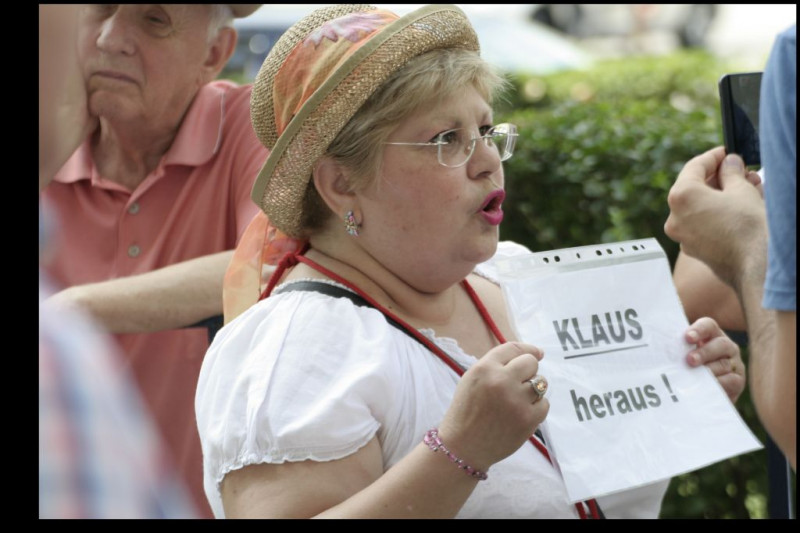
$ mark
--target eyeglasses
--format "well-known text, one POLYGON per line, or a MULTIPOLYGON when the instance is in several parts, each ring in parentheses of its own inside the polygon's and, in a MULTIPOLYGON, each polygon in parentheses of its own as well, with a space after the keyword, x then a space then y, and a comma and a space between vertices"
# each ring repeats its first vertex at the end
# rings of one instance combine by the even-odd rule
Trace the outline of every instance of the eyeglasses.
POLYGON ((496 150, 502 162, 512 157, 518 134, 516 126, 508 123, 493 126, 485 134, 473 138, 472 132, 465 128, 454 129, 443 132, 437 135, 434 141, 428 142, 387 142, 383 144, 413 146, 436 146, 438 151, 438 162, 445 167, 459 167, 467 163, 474 152, 476 143, 479 139, 483 140, 486 146, 496 150))

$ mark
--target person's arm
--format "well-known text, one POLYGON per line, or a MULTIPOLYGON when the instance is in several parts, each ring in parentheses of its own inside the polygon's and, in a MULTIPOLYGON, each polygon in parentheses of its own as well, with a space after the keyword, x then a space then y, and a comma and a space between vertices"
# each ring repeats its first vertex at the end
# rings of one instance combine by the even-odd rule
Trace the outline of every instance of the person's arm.
POLYGON ((440 452, 434 453, 422 442, 397 464, 384 474, 382 470, 381 449, 376 437, 371 442, 354 454, 343 459, 325 462, 310 461, 252 465, 229 473, 224 479, 221 490, 227 518, 449 518, 456 515, 479 481, 459 469, 440 452))
POLYGON ((45 304, 61 306, 79 305, 90 312, 99 324, 114 333, 139 333, 181 328, 222 313, 222 281, 233 251, 226 251, 175 264, 143 274, 95 283, 75 286, 65 289, 48 299, 45 304))
POLYGON ((795 313, 769 310, 762 308, 763 282, 766 270, 766 249, 761 262, 756 261, 736 287, 744 304, 750 342, 750 379, 751 395, 759 418, 772 439, 787 458, 793 469, 796 469, 796 336, 795 313))
POLYGON ((755 254, 736 283, 737 291, 743 302, 750 340, 750 383, 753 402, 760 419, 770 436, 788 459, 793 469, 796 469, 796 336, 795 312, 766 310, 762 307, 763 293, 763 283, 766 273, 766 244, 762 254, 755 254))
POLYGON ((741 305, 735 291, 716 276, 712 270, 703 262, 681 252, 678 256, 673 273, 673 280, 690 324, 702 317, 710 317, 715 319, 722 329, 732 331, 746 331, 746 324, 741 305))
POLYGON ((752 398, 765 428, 796 471, 796 244, 797 214, 796 191, 797 178, 796 159, 796 26, 794 25, 776 39, 762 78, 759 126, 762 161, 769 177, 766 199, 769 235, 768 263, 763 300, 754 299, 754 304, 759 303, 770 311, 774 326, 773 331, 764 331, 763 350, 751 354, 752 398))
POLYGON ((786 456, 792 468, 796 472, 796 360, 797 356, 796 345, 796 311, 776 311, 776 337, 777 347, 774 361, 758 361, 759 364, 772 367, 773 379, 767 378, 763 381, 769 385, 765 386, 759 385, 764 391, 765 406, 762 410, 761 416, 767 429, 776 443, 786 456))
POLYGON ((795 312, 767 310, 762 307, 763 293, 763 283, 766 273, 766 245, 762 254, 755 254, 736 283, 737 292, 743 302, 750 340, 750 378, 751 394, 759 418, 770 436, 788 459, 793 469, 796 469, 796 335, 795 312))
MULTIPOLYGON (((220 487, 226 518, 448 518, 457 514, 479 481, 458 467, 440 450, 435 452, 422 442, 385 473, 380 444, 374 437, 367 445, 345 458, 331 461, 286 462, 278 464, 252 464, 226 474, 220 487)), ((523 343, 506 343, 491 350, 466 372, 458 384, 451 404, 440 425, 439 437, 450 452, 470 466, 491 476, 490 466, 514 453, 544 419, 550 407, 547 399, 538 397, 527 381, 537 373, 541 350, 523 343)))
POLYGON ((85 82, 78 63, 76 26, 71 19, 75 17, 76 10, 75 6, 48 6, 44 12, 40 6, 39 29, 41 35, 48 35, 57 42, 59 37, 67 37, 62 39, 62 48, 56 56, 47 51, 56 49, 39 46, 39 116, 39 192, 44 189, 79 146, 98 127, 99 119, 89 114, 85 82))
POLYGON ((794 468, 796 452, 796 391, 794 325, 788 325, 795 313, 781 313, 782 332, 778 331, 776 313, 762 307, 763 288, 766 275, 767 255, 767 224, 764 203, 757 189, 746 178, 743 164, 737 155, 725 157, 723 148, 716 148, 696 157, 687 163, 672 188, 668 199, 671 211, 664 230, 669 237, 681 243, 682 250, 706 263, 724 281, 735 289, 744 310, 750 346, 750 382, 753 402, 764 426, 794 468), (719 183, 719 190, 708 185, 719 183))

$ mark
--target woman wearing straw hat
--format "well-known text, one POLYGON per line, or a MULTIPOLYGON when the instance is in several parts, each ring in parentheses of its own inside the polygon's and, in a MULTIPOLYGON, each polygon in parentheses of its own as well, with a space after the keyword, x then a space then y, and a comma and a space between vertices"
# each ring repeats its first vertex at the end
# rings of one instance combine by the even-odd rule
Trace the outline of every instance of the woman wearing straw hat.
MULTIPOLYGON (((216 517, 558 517, 657 516, 666 482, 604 500, 569 504, 562 480, 534 431, 547 415, 546 379, 536 373, 541 350, 514 340, 498 287, 491 280, 491 258, 519 252, 520 246, 497 242, 504 195, 502 162, 513 154, 517 128, 510 124, 494 124, 490 104, 503 82, 479 57, 477 38, 463 12, 451 6, 428 6, 401 18, 389 12, 356 4, 319 9, 289 29, 268 55, 254 84, 251 113, 256 134, 272 151, 254 186, 253 197, 279 231, 306 244, 297 254, 287 254, 272 277, 263 298, 220 331, 203 364, 195 402, 203 447, 206 492, 216 517)), ((713 358, 739 357, 734 343, 716 342, 713 358)), ((725 337, 714 323, 704 325, 704 337, 725 337)))

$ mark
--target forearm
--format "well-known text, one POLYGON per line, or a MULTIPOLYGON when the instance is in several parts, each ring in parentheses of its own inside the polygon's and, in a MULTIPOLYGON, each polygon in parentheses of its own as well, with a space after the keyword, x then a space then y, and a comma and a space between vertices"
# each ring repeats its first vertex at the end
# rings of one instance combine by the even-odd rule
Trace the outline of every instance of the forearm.
POLYGON ((685 312, 690 323, 707 316, 713 318, 724 330, 742 331, 746 329, 745 321, 740 302, 735 291, 716 276, 709 266, 698 259, 689 256, 681 252, 677 259, 673 273, 673 280, 685 312))
POLYGON ((422 442, 407 456, 370 485, 340 504, 318 515, 317 518, 454 518, 479 482, 476 478, 471 477, 449 460, 442 451, 434 452, 422 442))
POLYGON ((68 288, 51 298, 52 304, 59 305, 69 304, 82 306, 107 330, 114 333, 139 333, 181 328, 222 313, 222 283, 225 272, 233 252, 227 251, 175 264, 143 274, 68 288))
POLYGON ((750 351, 751 369, 751 395, 759 417, 764 427, 772 439, 788 460, 792 468, 796 471, 796 330, 795 313, 765 310, 769 317, 770 327, 763 329, 763 339, 759 339, 758 344, 752 346, 750 351))
POLYGON ((80 145, 82 138, 66 139, 62 136, 54 136, 56 138, 51 146, 42 147, 40 142, 39 173, 39 192, 41 193, 61 168, 65 164, 80 145))
POLYGON ((759 418, 770 436, 787 456, 794 467, 796 429, 795 383, 796 377, 794 359, 794 353, 788 360, 779 356, 781 347, 777 329, 775 312, 762 307, 764 276, 766 255, 754 250, 751 266, 743 270, 743 275, 737 282, 737 292, 743 304, 749 339, 749 378, 751 390, 751 396, 759 418))
POLYGON ((775 364, 775 372, 778 376, 775 385, 775 390, 773 400, 778 405, 772 405, 772 412, 777 415, 775 419, 769 421, 768 429, 777 444, 786 456, 793 470, 796 470, 796 360, 797 356, 796 345, 796 312, 777 311, 777 332, 776 337, 778 345, 775 364))
POLYGON ((763 295, 763 277, 761 283, 754 279, 751 283, 743 283, 736 289, 742 301, 746 319, 749 342, 749 377, 752 399, 760 416, 771 393, 771 384, 773 380, 774 367, 770 363, 775 345, 775 328, 774 315, 772 311, 763 309, 761 304, 763 295))
POLYGON ((223 480, 221 491, 226 518, 452 518, 457 514, 479 481, 458 468, 440 451, 434 453, 422 442, 388 471, 384 472, 379 441, 375 438, 356 453, 341 459, 326 462, 306 461, 251 465, 228 473, 223 480))

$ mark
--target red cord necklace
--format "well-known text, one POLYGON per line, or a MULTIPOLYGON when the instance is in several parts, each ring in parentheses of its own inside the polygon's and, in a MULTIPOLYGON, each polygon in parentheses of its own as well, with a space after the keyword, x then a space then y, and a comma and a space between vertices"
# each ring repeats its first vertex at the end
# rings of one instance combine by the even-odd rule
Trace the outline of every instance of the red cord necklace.
MULTIPOLYGON (((294 266, 298 263, 303 263, 333 280, 349 288, 386 316, 394 320, 439 358, 461 377, 465 371, 450 356, 424 335, 380 304, 354 284, 330 270, 303 256, 310 246, 306 245, 299 252, 286 254, 279 263, 260 299, 264 299, 269 296, 286 269, 294 266)), ((484 321, 501 344, 506 342, 505 338, 495 323, 477 294, 465 278, 461 284, 476 307, 484 321)), ((532 435, 528 439, 552 465, 552 460, 544 444, 532 435)), ((601 514, 594 498, 585 502, 588 506, 592 518, 599 519, 601 514)), ((574 504, 581 519, 589 519, 583 504, 579 502, 574 504)))

